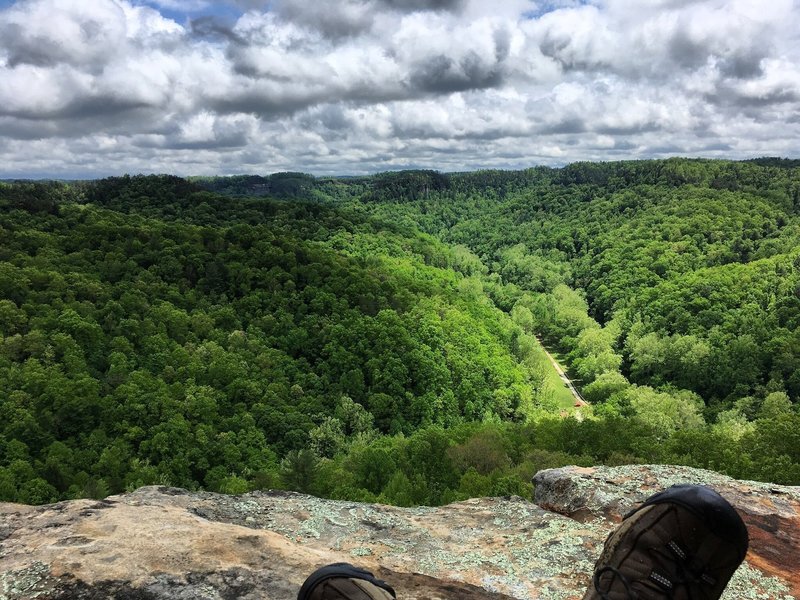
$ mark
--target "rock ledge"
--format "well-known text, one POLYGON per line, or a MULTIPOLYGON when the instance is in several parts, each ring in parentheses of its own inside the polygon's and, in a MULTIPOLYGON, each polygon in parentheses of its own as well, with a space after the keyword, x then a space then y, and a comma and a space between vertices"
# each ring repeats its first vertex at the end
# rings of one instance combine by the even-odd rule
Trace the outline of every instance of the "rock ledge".
POLYGON ((239 496, 189 492, 173 488, 149 487, 101 501, 78 500, 40 507, 0 504, 0 599, 124 598, 128 600, 207 599, 292 599, 308 573, 326 563, 344 561, 365 566, 393 584, 402 600, 535 598, 550 599, 580 598, 588 583, 594 561, 609 530, 622 515, 656 489, 678 482, 706 482, 728 497, 742 513, 751 531, 752 552, 726 593, 726 598, 793 598, 800 590, 793 561, 798 557, 800 490, 732 480, 710 472, 672 467, 638 466, 586 469, 572 467, 539 472, 536 477, 536 504, 515 497, 475 499, 438 508, 402 508, 326 500, 288 492, 256 492, 239 496))

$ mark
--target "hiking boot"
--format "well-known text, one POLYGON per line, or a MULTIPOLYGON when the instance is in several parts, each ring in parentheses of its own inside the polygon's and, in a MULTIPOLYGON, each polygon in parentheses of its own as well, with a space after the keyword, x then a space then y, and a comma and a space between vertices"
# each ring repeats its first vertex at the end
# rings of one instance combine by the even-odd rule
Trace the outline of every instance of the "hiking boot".
POLYGON ((376 578, 369 572, 358 568, 346 563, 337 563, 322 567, 310 575, 303 584, 298 594, 298 600, 392 600, 396 598, 395 591, 386 583, 376 578))
POLYGON ((618 528, 609 535, 595 567, 593 583, 583 600, 716 600, 721 596, 728 582, 745 557, 748 547, 747 529, 735 509, 715 491, 705 486, 691 485, 677 485, 652 496, 637 509, 628 514, 618 528))

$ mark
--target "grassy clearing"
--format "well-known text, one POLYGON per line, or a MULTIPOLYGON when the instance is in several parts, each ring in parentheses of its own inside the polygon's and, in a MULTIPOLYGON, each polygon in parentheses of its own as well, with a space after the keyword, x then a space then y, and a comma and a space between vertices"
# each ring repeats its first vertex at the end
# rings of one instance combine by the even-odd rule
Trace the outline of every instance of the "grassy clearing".
POLYGON ((568 387, 564 383, 555 368, 551 368, 548 372, 546 383, 549 389, 553 389, 553 395, 558 404, 559 408, 567 410, 571 410, 575 404, 575 399, 568 387))
MULTIPOLYGON (((569 388, 563 381, 555 367, 551 363, 551 367, 548 371, 546 383, 549 389, 553 390, 553 395, 560 409, 565 411, 570 414, 579 411, 574 405, 576 400, 569 388)), ((558 352, 548 348, 547 350, 574 384, 579 384, 578 380, 572 378, 565 364, 563 356, 558 352)), ((591 414, 591 409, 588 405, 579 410, 584 414, 591 414)))

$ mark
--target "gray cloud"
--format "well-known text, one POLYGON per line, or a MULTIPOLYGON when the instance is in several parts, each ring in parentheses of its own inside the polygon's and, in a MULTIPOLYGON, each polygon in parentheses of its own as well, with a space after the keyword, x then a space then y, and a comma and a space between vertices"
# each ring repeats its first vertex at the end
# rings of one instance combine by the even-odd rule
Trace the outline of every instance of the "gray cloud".
POLYGON ((189 26, 191 34, 196 37, 206 39, 226 41, 237 44, 247 43, 241 37, 237 35, 233 28, 234 25, 221 18, 213 16, 202 16, 189 20, 189 26))
POLYGON ((588 127, 586 123, 583 119, 576 117, 569 117, 555 123, 545 125, 538 128, 536 132, 543 135, 556 134, 569 134, 582 133, 588 130, 588 127))
POLYGON ((649 122, 642 122, 629 125, 601 125, 593 129, 598 133, 616 136, 627 136, 640 133, 657 131, 663 128, 656 122, 651 121, 649 122))
MULTIPOLYGON (((467 0, 361 0, 361 4, 405 12, 422 11, 460 11, 465 5, 467 0)), ((276 5, 275 1, 263 0, 232 0, 232 4, 246 10, 262 9, 266 10, 271 4, 276 5)), ((284 0, 276 4, 281 8, 291 4, 303 4, 298 0, 284 0)), ((334 13, 339 6, 335 0, 327 3, 329 13, 334 13)))
POLYGON ((680 154, 684 151, 683 147, 677 144, 665 144, 661 145, 655 145, 651 146, 650 151, 653 155, 673 155, 680 154))
POLYGON ((54 67, 65 64, 95 73, 102 69, 109 59, 117 54, 120 42, 125 36, 125 15, 120 7, 110 2, 103 2, 97 7, 86 5, 75 7, 75 11, 41 0, 29 0, 15 5, 3 12, 0 21, 0 44, 5 52, 7 65, 11 67, 26 65, 41 67, 54 67))
POLYGON ((444 55, 435 56, 416 66, 412 72, 409 79, 412 86, 426 92, 441 93, 449 93, 474 89, 496 87, 502 82, 502 72, 494 65, 487 65, 475 52, 471 52, 458 61, 444 55))
POLYGON ((326 132, 326 139, 334 135, 340 138, 353 128, 353 121, 347 114, 342 106, 338 105, 325 105, 314 108, 315 110, 306 112, 299 117, 298 121, 304 128, 309 129, 326 132))
POLYGON ((762 108, 775 104, 797 104, 800 100, 800 92, 797 88, 787 87, 780 87, 763 90, 759 92, 748 93, 723 83, 712 93, 708 94, 704 97, 708 102, 722 107, 743 108, 762 108))
POLYGON ((529 0, 510 0, 494 6, 481 0, 334 0, 314 3, 303 0, 228 0, 247 12, 238 18, 202 15, 202 0, 180 24, 132 0, 91 0, 67 3, 56 0, 23 0, 0 13, 0 176, 46 173, 96 175, 125 171, 172 171, 180 174, 304 170, 320 173, 349 173, 420 166, 452 170, 565 163, 572 160, 695 154, 736 157, 769 154, 800 155, 800 67, 794 57, 800 44, 800 11, 791 0, 774 0, 766 12, 757 0, 597 0, 589 4, 568 0, 533 5, 529 0))
POLYGON ((339 38, 354 36, 370 30, 374 21, 375 7, 373 3, 365 0, 334 0, 330 2, 306 2, 302 0, 277 0, 274 6, 277 13, 286 21, 300 25, 321 33, 326 37, 339 38))
POLYGON ((147 148, 171 150, 204 150, 208 151, 225 150, 233 148, 244 148, 249 142, 247 135, 242 131, 210 140, 194 141, 165 140, 161 141, 155 140, 143 140, 135 145, 140 148, 147 148))
POLYGON ((710 56, 710 48, 701 40, 695 40, 684 30, 679 30, 675 34, 669 41, 668 46, 668 54, 679 66, 691 69, 695 69, 705 64, 708 60, 710 56))
POLYGON ((756 54, 743 54, 728 58, 721 63, 720 68, 721 72, 726 76, 741 79, 752 79, 763 75, 762 61, 765 56, 756 54))
POLYGON ((316 95, 280 97, 274 97, 264 93, 252 92, 238 93, 234 92, 228 97, 220 98, 210 104, 211 108, 216 111, 229 114, 244 113, 253 114, 268 119, 273 119, 294 113, 320 102, 325 97, 321 94, 316 95))
POLYGON ((5 109, 0 106, 0 116, 15 117, 32 121, 54 121, 96 119, 102 121, 108 117, 118 118, 122 113, 140 112, 138 116, 142 118, 141 110, 151 108, 148 104, 133 98, 127 98, 111 94, 107 95, 83 96, 51 110, 39 110, 32 108, 5 109))
POLYGON ((406 11, 458 11, 462 9, 466 3, 465 0, 379 0, 380 4, 397 10, 406 11))
POLYGON ((38 66, 53 66, 63 61, 64 55, 57 42, 45 38, 33 39, 27 35, 23 25, 16 23, 5 23, 0 29, 0 36, 3 40, 3 44, 7 51, 7 65, 13 68, 21 64, 28 64, 38 66))
POLYGON ((614 140, 614 150, 625 152, 627 151, 631 151, 636 149, 636 144, 630 142, 625 139, 618 139, 620 138, 614 140))
POLYGON ((361 35, 373 29, 376 19, 388 12, 400 13, 427 12, 442 12, 459 13, 465 6, 468 0, 329 0, 325 2, 309 2, 305 0, 274 0, 270 7, 285 21, 300 25, 320 33, 327 38, 338 39, 361 35))

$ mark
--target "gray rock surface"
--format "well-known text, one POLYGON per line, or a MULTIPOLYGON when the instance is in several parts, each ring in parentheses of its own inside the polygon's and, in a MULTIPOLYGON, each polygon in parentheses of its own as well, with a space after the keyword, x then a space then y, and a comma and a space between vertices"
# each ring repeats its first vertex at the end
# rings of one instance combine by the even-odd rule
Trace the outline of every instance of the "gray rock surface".
MULTIPOLYGON (((656 467, 626 467, 627 471, 567 468, 537 474, 537 496, 545 508, 520 498, 475 499, 438 508, 402 508, 326 500, 288 492, 258 492, 237 496, 189 492, 172 488, 149 487, 101 501, 80 500, 39 507, 0 503, 0 600, 39 598, 123 598, 128 600, 195 599, 293 599, 306 576, 318 566, 342 560, 364 566, 393 584, 404 600, 533 598, 552 599, 580 598, 589 581, 595 558, 618 513, 640 501, 646 492, 630 481, 650 482, 656 467)), ((728 598, 791 598, 790 581, 754 562, 739 571, 728 598)), ((674 470, 674 477, 704 476, 705 472, 674 470)))
POLYGON ((536 503, 544 508, 580 521, 605 522, 609 530, 629 512, 651 495, 674 484, 685 483, 708 485, 725 497, 738 511, 748 528, 750 545, 746 566, 741 569, 729 588, 728 597, 735 598, 789 597, 800 596, 800 488, 733 479, 711 471, 684 467, 653 465, 584 468, 570 467, 540 471, 534 478, 536 503), (759 572, 773 577, 759 581, 759 572), (754 595, 756 589, 764 595, 754 595))

